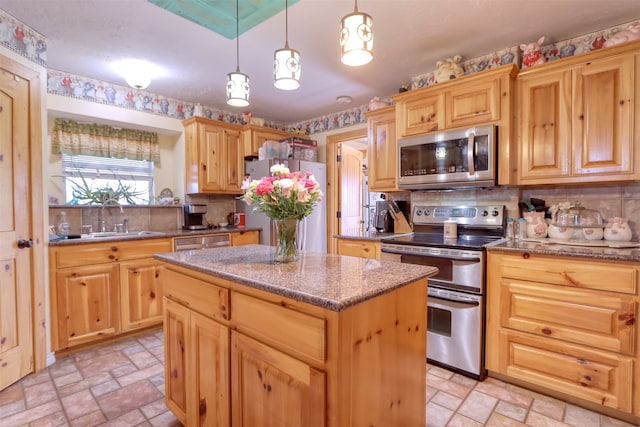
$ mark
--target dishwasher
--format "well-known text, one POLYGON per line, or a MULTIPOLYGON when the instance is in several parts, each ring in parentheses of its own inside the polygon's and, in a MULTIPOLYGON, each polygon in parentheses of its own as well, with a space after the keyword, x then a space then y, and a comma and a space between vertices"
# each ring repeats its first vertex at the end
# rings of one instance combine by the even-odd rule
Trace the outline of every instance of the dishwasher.
POLYGON ((230 246, 230 233, 220 233, 222 234, 206 235, 174 238, 174 251, 181 251, 205 249, 209 248, 224 247, 230 246))

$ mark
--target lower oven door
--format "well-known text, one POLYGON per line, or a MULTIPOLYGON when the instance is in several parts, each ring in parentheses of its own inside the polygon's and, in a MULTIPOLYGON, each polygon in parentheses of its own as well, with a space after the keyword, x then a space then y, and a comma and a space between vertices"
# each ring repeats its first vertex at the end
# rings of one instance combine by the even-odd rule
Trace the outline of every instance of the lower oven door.
POLYGON ((483 299, 482 295, 476 295, 430 287, 428 299, 427 344, 427 358, 431 361, 470 374, 479 379, 484 378, 483 343, 483 299))

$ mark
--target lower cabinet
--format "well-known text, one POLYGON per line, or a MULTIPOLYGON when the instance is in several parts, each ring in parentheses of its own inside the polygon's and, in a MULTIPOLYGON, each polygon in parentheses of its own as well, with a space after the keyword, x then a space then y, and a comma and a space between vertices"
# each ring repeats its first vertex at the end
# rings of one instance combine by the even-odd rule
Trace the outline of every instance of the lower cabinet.
POLYGON ((171 252, 172 244, 170 239, 148 239, 132 241, 103 242, 49 247, 52 350, 56 351, 103 340, 131 330, 162 324, 162 290, 160 279, 163 269, 162 263, 152 258, 154 253, 171 252))
POLYGON ((530 254, 488 252, 488 278, 486 366, 488 370, 518 381, 582 400, 588 404, 601 406, 636 416, 640 415, 640 380, 638 374, 640 359, 637 344, 640 340, 640 333, 636 324, 640 300, 638 293, 640 266, 631 263, 530 254))
POLYGON ((251 244, 259 244, 259 230, 251 230, 249 231, 239 231, 231 233, 230 232, 231 246, 235 246, 251 244))
POLYGON ((381 243, 380 241, 366 240, 361 240, 338 238, 337 252, 339 255, 352 256, 373 259, 380 259, 381 243))

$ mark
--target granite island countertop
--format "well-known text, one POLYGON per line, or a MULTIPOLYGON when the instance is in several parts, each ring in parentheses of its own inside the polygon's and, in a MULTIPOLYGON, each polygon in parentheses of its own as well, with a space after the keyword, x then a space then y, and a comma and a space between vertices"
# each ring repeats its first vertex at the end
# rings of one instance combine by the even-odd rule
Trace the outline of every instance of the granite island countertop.
MULTIPOLYGON (((542 243, 534 241, 501 239, 503 240, 493 244, 487 245, 487 250, 492 251, 523 253, 588 258, 596 260, 640 261, 640 248, 591 247, 589 246, 574 246, 562 244, 542 243)), ((616 242, 611 242, 613 246, 616 242)))
POLYGON ((329 254, 302 252, 298 261, 283 264, 274 262, 275 247, 263 245, 247 245, 243 246, 157 254, 155 258, 165 262, 275 294, 335 311, 339 311, 417 280, 435 275, 438 268, 393 262, 329 254))
POLYGON ((371 231, 361 231, 349 233, 332 235, 334 238, 352 240, 364 240, 379 241, 383 239, 396 237, 405 235, 413 233, 402 233, 382 232, 378 232, 376 229, 371 231))

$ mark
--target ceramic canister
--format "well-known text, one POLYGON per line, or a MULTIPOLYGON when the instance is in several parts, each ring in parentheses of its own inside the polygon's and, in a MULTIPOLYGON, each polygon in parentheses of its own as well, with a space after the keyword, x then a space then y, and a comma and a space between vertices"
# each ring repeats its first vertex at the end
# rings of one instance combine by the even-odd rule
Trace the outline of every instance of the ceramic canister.
POLYGON ((449 239, 456 239, 457 237, 457 223, 454 219, 449 219, 444 221, 444 238, 449 239))

